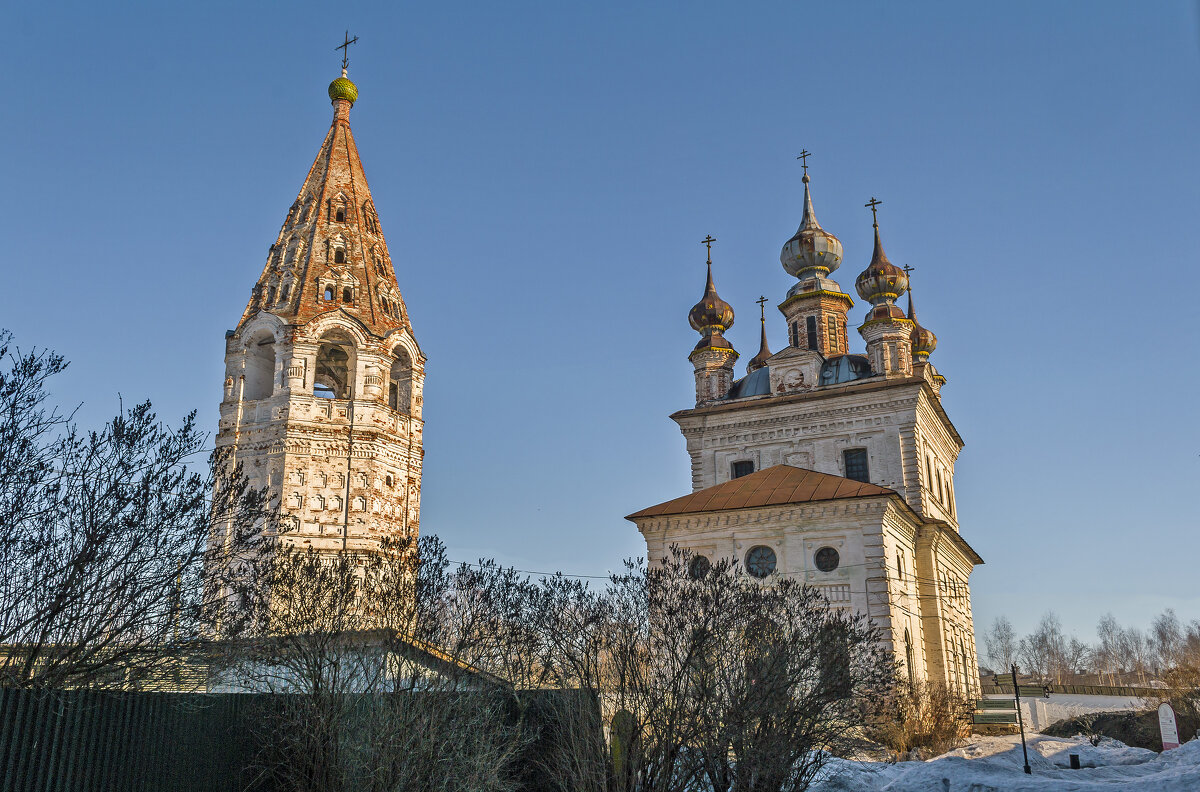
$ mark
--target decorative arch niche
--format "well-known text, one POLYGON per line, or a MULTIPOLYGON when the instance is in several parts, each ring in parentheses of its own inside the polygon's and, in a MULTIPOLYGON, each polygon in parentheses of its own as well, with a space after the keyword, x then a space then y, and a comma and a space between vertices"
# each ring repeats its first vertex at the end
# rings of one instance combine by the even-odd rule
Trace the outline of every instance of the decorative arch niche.
POLYGON ((243 392, 243 400, 256 400, 269 398, 274 393, 276 361, 276 351, 274 334, 268 329, 263 329, 254 333, 245 344, 245 360, 243 392))

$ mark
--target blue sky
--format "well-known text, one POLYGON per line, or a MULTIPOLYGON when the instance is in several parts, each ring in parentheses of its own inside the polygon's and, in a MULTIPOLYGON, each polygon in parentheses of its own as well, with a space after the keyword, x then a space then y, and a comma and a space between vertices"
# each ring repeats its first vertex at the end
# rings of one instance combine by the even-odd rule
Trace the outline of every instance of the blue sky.
MULTIPOLYGON (((493 556, 524 569, 603 574, 645 547, 626 514, 690 489, 684 441, 667 415, 693 401, 688 310, 703 290, 703 236, 713 234, 716 286, 739 316, 728 336, 747 359, 757 349, 757 296, 779 303, 791 282, 777 258, 800 219, 799 150, 808 148, 818 218, 846 247, 838 278, 847 289, 870 257, 869 196, 879 196, 882 238, 893 262, 911 265, 921 321, 940 336, 934 362, 949 379, 943 401, 966 442, 955 481, 963 533, 988 561, 971 578, 977 626, 1004 612, 1024 632, 1050 607, 1084 639, 1104 612, 1143 626, 1164 606, 1199 619, 1197 481, 1200 465, 1194 276, 1200 243, 1199 20, 1196 3, 504 3, 240 5, 210 4, 27 4, 9 9, 1 61, 11 86, 0 142, 6 157, 0 216, 8 288, 0 291, 0 321, 25 345, 50 345, 74 361, 57 390, 88 421, 101 421, 124 399, 151 398, 169 421, 194 408, 214 431, 223 371, 223 332, 234 325, 331 118, 325 87, 336 74, 343 29, 359 35, 350 70, 361 91, 351 120, 427 367, 423 530, 443 536, 457 559, 493 556)), ((783 322, 773 311, 767 324, 774 349, 786 343, 783 322)))

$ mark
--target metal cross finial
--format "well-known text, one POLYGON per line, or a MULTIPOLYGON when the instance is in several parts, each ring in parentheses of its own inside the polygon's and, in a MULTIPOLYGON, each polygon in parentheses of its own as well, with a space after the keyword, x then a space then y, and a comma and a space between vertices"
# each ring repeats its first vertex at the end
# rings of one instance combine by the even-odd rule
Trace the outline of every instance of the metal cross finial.
POLYGON ((352 44, 358 41, 357 34, 354 38, 349 37, 348 29, 345 34, 344 43, 334 50, 343 50, 342 67, 343 71, 348 68, 348 47, 352 44))
POLYGON ((700 242, 706 245, 708 253, 708 263, 711 264, 711 244, 717 240, 710 235, 706 235, 705 239, 700 242))
POLYGON ((878 200, 873 196, 868 203, 863 205, 870 208, 872 212, 873 218, 873 224, 877 225, 877 213, 876 207, 883 202, 878 200))
POLYGON ((760 305, 761 322, 765 324, 765 304, 768 299, 763 296, 755 302, 760 305))
POLYGON ((795 158, 802 161, 802 164, 804 175, 807 175, 807 164, 806 160, 812 154, 806 150, 802 150, 802 152, 795 158))

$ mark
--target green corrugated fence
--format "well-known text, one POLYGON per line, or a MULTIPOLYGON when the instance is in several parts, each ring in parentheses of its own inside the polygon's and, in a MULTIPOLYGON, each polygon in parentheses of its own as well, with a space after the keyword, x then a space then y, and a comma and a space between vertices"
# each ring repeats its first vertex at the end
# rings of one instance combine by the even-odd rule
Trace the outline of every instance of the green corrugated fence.
MULTIPOLYGON (((262 759, 278 723, 279 708, 292 696, 265 694, 224 694, 0 689, 0 792, 270 792, 271 782, 262 773, 262 759)), ((590 745, 603 745, 596 702, 579 691, 545 690, 524 692, 510 702, 508 717, 513 724, 520 723, 526 739, 510 769, 517 788, 529 792, 558 787, 544 776, 539 759, 551 756, 569 741, 583 739, 590 745)), ((469 693, 421 693, 416 695, 475 695, 469 693)))
POLYGON ((253 742, 243 715, 251 697, 228 694, 135 693, 80 690, 53 691, 0 689, 0 792, 108 792, 116 790, 155 792, 159 790, 238 792, 247 786, 242 775, 250 765, 253 742))

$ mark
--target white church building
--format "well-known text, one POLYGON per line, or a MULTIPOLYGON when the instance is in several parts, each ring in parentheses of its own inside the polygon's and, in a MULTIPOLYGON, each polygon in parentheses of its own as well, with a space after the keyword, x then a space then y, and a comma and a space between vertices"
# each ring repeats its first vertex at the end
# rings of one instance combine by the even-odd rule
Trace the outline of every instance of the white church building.
POLYGON ((778 307, 787 322, 789 346, 773 355, 768 349, 764 316, 760 351, 747 364, 745 376, 735 379, 737 353, 723 335, 735 320, 732 307, 717 295, 712 276, 711 239, 706 290, 688 317, 701 339, 689 356, 695 368, 696 405, 672 415, 684 435, 691 463, 693 492, 629 515, 645 538, 651 561, 665 557, 673 545, 691 551, 697 574, 718 558, 735 558, 745 573, 769 583, 773 576, 792 575, 819 589, 832 604, 869 615, 911 679, 941 681, 968 696, 977 695, 979 686, 968 580, 973 567, 984 562, 960 534, 953 486, 955 463, 964 443, 942 406, 940 392, 945 380, 928 360, 937 338, 917 323, 910 294, 907 314, 895 302, 908 291, 908 272, 887 261, 876 221, 873 258, 856 280, 856 292, 870 305, 857 329, 866 343, 866 355, 849 352, 848 325, 854 301, 830 276, 842 261, 842 244, 816 222, 805 172, 803 219, 795 235, 784 244, 780 262, 797 280, 778 307))

